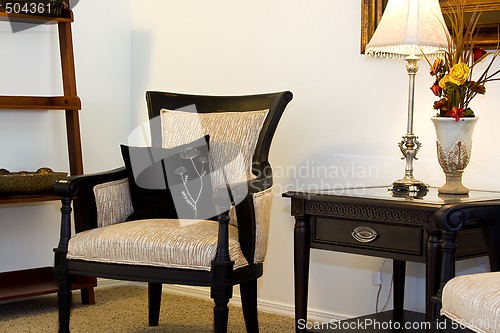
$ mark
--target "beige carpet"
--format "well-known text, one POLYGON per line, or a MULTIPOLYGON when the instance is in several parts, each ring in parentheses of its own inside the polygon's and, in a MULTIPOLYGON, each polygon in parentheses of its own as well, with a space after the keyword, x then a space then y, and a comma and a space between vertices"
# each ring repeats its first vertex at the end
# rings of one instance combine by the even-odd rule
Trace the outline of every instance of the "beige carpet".
MULTIPOLYGON (((141 332, 195 333, 206 333, 213 332, 212 314, 213 302, 187 297, 168 294, 163 294, 159 327, 151 327, 147 326, 147 289, 139 287, 122 287, 96 290, 96 305, 82 305, 79 299, 79 293, 74 291, 74 305, 71 320, 71 333, 83 332, 90 333, 137 333, 141 332)), ((50 296, 3 304, 0 305, 0 333, 18 333, 25 332, 34 333, 57 332, 57 306, 55 294, 50 296)), ((294 318, 266 313, 259 313, 259 320, 260 333, 285 333, 294 331, 294 318)), ((240 307, 231 306, 230 310, 228 333, 242 333, 246 332, 240 307)))

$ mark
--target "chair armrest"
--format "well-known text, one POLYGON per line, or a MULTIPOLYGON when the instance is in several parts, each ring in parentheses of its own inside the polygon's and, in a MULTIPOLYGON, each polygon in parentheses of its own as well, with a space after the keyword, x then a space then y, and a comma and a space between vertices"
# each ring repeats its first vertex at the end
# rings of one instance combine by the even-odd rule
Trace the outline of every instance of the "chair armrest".
POLYGON ((455 264, 456 234, 467 225, 474 222, 480 225, 486 245, 490 262, 490 267, 492 271, 496 271, 500 270, 500 249, 497 244, 500 242, 500 201, 492 201, 479 204, 471 203, 445 205, 436 212, 436 224, 442 230, 443 234, 442 252, 443 252, 440 288, 438 294, 440 299, 443 286, 455 275, 455 264))
MULTIPOLYGON (((257 220, 253 197, 257 193, 262 192, 272 187, 272 175, 270 166, 266 163, 264 167, 265 172, 256 173, 258 176, 254 179, 243 182, 233 183, 218 187, 214 191, 214 200, 224 221, 219 227, 219 235, 225 235, 227 227, 225 225, 231 206, 235 206, 235 215, 237 222, 229 220, 229 224, 237 225, 240 245, 243 253, 248 262, 253 264, 255 261, 257 234, 257 220)), ((225 250, 227 245, 220 242, 225 242, 225 238, 219 237, 219 241, 218 248, 225 250)), ((219 222, 221 222, 221 216, 219 216, 219 222)))
POLYGON ((72 176, 60 179, 54 186, 55 193, 63 199, 69 199, 73 200, 73 204, 75 227, 75 231, 79 232, 97 227, 97 211, 95 198, 93 190, 96 185, 126 178, 127 176, 125 166, 108 171, 84 175, 72 176))
POLYGON ((214 199, 216 203, 222 205, 227 210, 229 210, 228 201, 237 206, 251 195, 263 191, 272 187, 273 183, 272 171, 271 166, 266 162, 261 163, 254 163, 253 168, 253 172, 256 176, 256 178, 248 180, 244 182, 239 182, 226 184, 226 186, 220 186, 214 189, 214 199))
POLYGON ((273 186, 273 177, 271 165, 267 162, 253 163, 252 171, 256 176, 256 178, 249 181, 249 188, 252 188, 251 193, 255 193, 260 192, 269 188, 273 186))
POLYGON ((120 167, 115 169, 107 171, 102 172, 83 175, 79 175, 66 177, 59 179, 54 186, 54 190, 56 194, 62 197, 72 197, 78 194, 80 190, 88 188, 92 188, 96 185, 103 183, 112 181, 122 179, 127 177, 127 175, 125 167, 120 167))

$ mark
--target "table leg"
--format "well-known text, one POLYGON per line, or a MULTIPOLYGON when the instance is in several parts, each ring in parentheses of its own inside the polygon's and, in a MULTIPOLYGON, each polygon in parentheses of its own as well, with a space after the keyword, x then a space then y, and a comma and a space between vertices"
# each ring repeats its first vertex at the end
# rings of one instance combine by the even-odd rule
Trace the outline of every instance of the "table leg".
POLYGON ((393 287, 394 295, 393 302, 393 306, 396 320, 401 321, 402 319, 404 308, 404 297, 405 287, 406 265, 406 261, 398 260, 393 260, 393 280, 394 278, 393 287))
POLYGON ((308 282, 309 274, 310 252, 310 227, 305 218, 303 217, 295 217, 294 240, 294 265, 295 291, 295 309, 296 333, 305 333, 306 331, 305 324, 307 320, 308 282))
POLYGON ((441 248, 441 239, 437 231, 428 231, 427 248, 426 273, 426 292, 425 317, 426 321, 432 323, 433 319, 433 310, 432 297, 436 296, 438 289, 440 281, 440 273, 442 251, 441 248))

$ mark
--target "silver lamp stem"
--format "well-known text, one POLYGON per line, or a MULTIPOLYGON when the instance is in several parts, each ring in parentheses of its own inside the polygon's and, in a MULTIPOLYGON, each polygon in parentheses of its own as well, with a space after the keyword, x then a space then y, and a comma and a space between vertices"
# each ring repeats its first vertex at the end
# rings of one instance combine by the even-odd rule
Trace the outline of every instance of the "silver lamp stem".
POLYGON ((406 135, 402 137, 403 139, 398 145, 403 155, 402 159, 406 159, 405 173, 404 177, 394 182, 392 186, 393 189, 404 189, 411 192, 424 191, 428 189, 428 185, 419 180, 415 179, 413 176, 413 160, 417 159, 416 155, 421 146, 413 132, 414 97, 415 76, 419 68, 417 63, 421 59, 413 53, 405 58, 407 62, 406 67, 409 79, 408 106, 407 131, 406 135))
POLYGON ((419 68, 417 63, 420 59, 419 57, 414 55, 409 56, 404 59, 408 62, 406 66, 407 71, 409 80, 408 101, 408 107, 407 130, 407 135, 413 135, 413 124, 414 102, 414 97, 415 77, 417 72, 419 68))

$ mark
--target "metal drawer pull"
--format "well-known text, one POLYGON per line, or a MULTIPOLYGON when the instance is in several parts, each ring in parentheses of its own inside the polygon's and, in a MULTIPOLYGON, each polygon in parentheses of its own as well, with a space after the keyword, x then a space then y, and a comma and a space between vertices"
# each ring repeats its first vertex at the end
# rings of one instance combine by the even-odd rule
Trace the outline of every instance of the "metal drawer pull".
POLYGON ((377 231, 372 228, 364 226, 360 226, 355 229, 354 230, 351 234, 355 240, 359 241, 357 242, 368 243, 374 241, 378 236, 378 235, 377 231))

